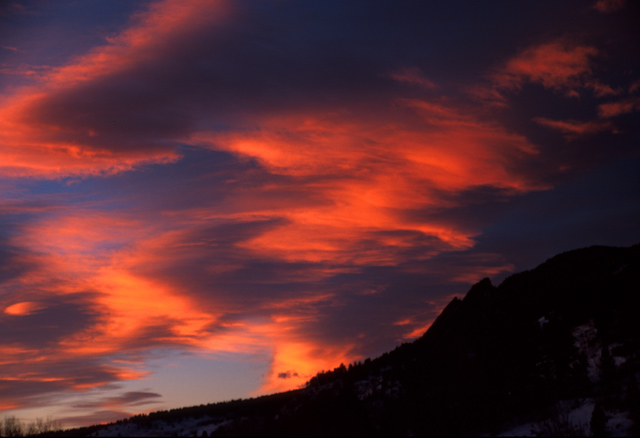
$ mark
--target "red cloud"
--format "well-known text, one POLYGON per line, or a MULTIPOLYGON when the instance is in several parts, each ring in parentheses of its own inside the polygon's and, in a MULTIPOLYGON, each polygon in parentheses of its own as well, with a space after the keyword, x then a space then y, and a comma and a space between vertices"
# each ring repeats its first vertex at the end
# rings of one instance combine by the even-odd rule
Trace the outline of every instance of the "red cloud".
POLYGON ((615 128, 612 123, 605 121, 598 121, 600 120, 583 122, 574 120, 562 121, 553 120, 541 117, 533 119, 536 123, 561 132, 565 134, 567 139, 574 139, 580 136, 592 135, 599 132, 608 131, 615 132, 615 128))
POLYGON ((621 101, 605 103, 598 105, 598 113, 601 118, 608 118, 617 116, 623 114, 625 114, 640 110, 640 98, 629 98, 621 101))
POLYGON ((539 83, 546 88, 572 95, 577 93, 576 89, 584 87, 584 81, 591 73, 591 59, 598 54, 596 49, 588 46, 572 45, 565 41, 557 41, 528 48, 507 62, 503 69, 493 75, 493 80, 498 87, 508 89, 516 89, 521 87, 524 82, 539 83))
MULTIPOLYGON (((618 131, 612 122, 608 120, 576 121, 577 120, 553 120, 542 117, 538 117, 533 119, 536 123, 558 131, 562 132, 568 140, 573 140, 579 137, 591 135, 601 132, 609 131, 616 134, 618 131)), ((629 98, 619 101, 600 104, 598 107, 598 114, 600 119, 608 119, 623 114, 625 114, 640 110, 640 98, 629 98)))

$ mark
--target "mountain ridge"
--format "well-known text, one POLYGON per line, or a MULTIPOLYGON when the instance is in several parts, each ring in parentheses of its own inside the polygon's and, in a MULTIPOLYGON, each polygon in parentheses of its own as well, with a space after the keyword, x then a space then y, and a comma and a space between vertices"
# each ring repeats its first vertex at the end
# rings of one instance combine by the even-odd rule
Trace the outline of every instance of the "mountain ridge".
POLYGON ((180 434, 243 435, 496 435, 518 430, 518 434, 542 435, 637 434, 640 430, 640 407, 638 382, 640 378, 640 326, 635 319, 640 309, 640 243, 629 247, 592 246, 558 254, 533 269, 513 274, 495 287, 487 277, 474 285, 462 299, 454 298, 442 311, 422 337, 373 359, 317 374, 302 389, 257 398, 142 415, 111 425, 76 429, 78 436, 112 436, 116 433, 141 436, 180 434), (188 428, 181 419, 194 417, 188 428))

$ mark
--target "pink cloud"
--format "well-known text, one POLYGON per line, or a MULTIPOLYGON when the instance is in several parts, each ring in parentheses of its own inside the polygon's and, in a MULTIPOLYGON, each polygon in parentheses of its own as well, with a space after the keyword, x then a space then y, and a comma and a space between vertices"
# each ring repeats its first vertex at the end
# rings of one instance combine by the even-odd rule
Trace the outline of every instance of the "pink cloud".
POLYGON ((437 85, 427 78, 422 71, 422 70, 416 67, 408 68, 402 69, 390 75, 395 80, 399 82, 407 83, 413 85, 426 89, 433 89, 437 88, 437 85))
POLYGON ((561 132, 566 135, 566 138, 570 140, 574 139, 580 136, 592 135, 600 132, 607 131, 616 132, 615 128, 612 123, 605 121, 590 121, 584 122, 572 120, 563 121, 547 119, 548 118, 539 117, 533 119, 536 123, 561 132))
POLYGON ((2 45, 0 48, 11 51, 16 52, 23 52, 17 48, 12 46, 8 46, 2 45))

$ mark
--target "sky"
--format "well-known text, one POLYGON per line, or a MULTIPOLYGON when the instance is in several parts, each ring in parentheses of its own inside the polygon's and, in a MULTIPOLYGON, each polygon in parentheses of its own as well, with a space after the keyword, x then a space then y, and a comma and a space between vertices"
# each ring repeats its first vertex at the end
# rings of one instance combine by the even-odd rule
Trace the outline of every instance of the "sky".
POLYGON ((512 273, 532 268, 557 253, 591 245, 629 246, 640 242, 640 64, 639 3, 620 0, 578 1, 221 1, 27 0, 0 2, 0 416, 14 415, 25 420, 50 416, 69 427, 112 421, 139 413, 247 397, 298 388, 319 371, 374 357, 421 336, 446 304, 485 276, 497 284, 512 273))

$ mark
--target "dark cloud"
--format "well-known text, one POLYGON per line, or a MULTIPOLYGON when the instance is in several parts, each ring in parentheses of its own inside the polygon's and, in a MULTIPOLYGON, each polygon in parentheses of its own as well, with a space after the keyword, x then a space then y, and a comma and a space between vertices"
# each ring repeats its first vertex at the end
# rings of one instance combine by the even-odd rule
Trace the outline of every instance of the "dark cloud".
POLYGON ((112 410, 106 409, 95 411, 89 414, 65 416, 59 419, 62 424, 71 426, 68 427, 79 427, 76 425, 89 426, 99 424, 114 422, 116 421, 125 419, 131 416, 131 413, 123 410, 112 410))
MULTIPOLYGON (((91 327, 99 316, 94 308, 95 293, 87 292, 64 296, 47 296, 39 299, 35 296, 35 309, 32 313, 14 315, 5 313, 0 316, 0 343, 5 344, 14 344, 23 345, 30 349, 42 349, 54 347, 62 340, 67 337, 91 327)), ((24 297, 16 294, 9 297, 3 297, 7 307, 11 305, 11 301, 18 301, 19 304, 24 297)))
POLYGON ((20 249, 8 243, 6 236, 2 236, 7 233, 7 225, 0 222, 0 283, 10 280, 25 273, 30 267, 29 265, 21 260, 22 252, 20 249))
POLYGON ((286 372, 282 372, 278 373, 278 378, 281 379, 289 379, 293 377, 298 377, 298 373, 297 372, 287 371, 286 372))
POLYGON ((151 403, 157 403, 162 396, 157 393, 145 391, 130 391, 114 397, 106 397, 101 400, 80 403, 71 407, 78 409, 95 408, 106 408, 115 406, 124 408, 138 406, 151 403))
POLYGON ((34 352, 23 353, 17 362, 9 362, 12 358, 7 355, 1 371, 0 382, 1 391, 0 401, 4 405, 11 405, 35 407, 49 406, 59 400, 61 394, 73 394, 88 388, 99 386, 106 383, 123 380, 119 374, 119 370, 110 365, 92 358, 78 358, 58 359, 52 358, 45 361, 33 360, 48 352, 35 350, 34 352), (25 367, 26 362, 29 366, 25 367))

